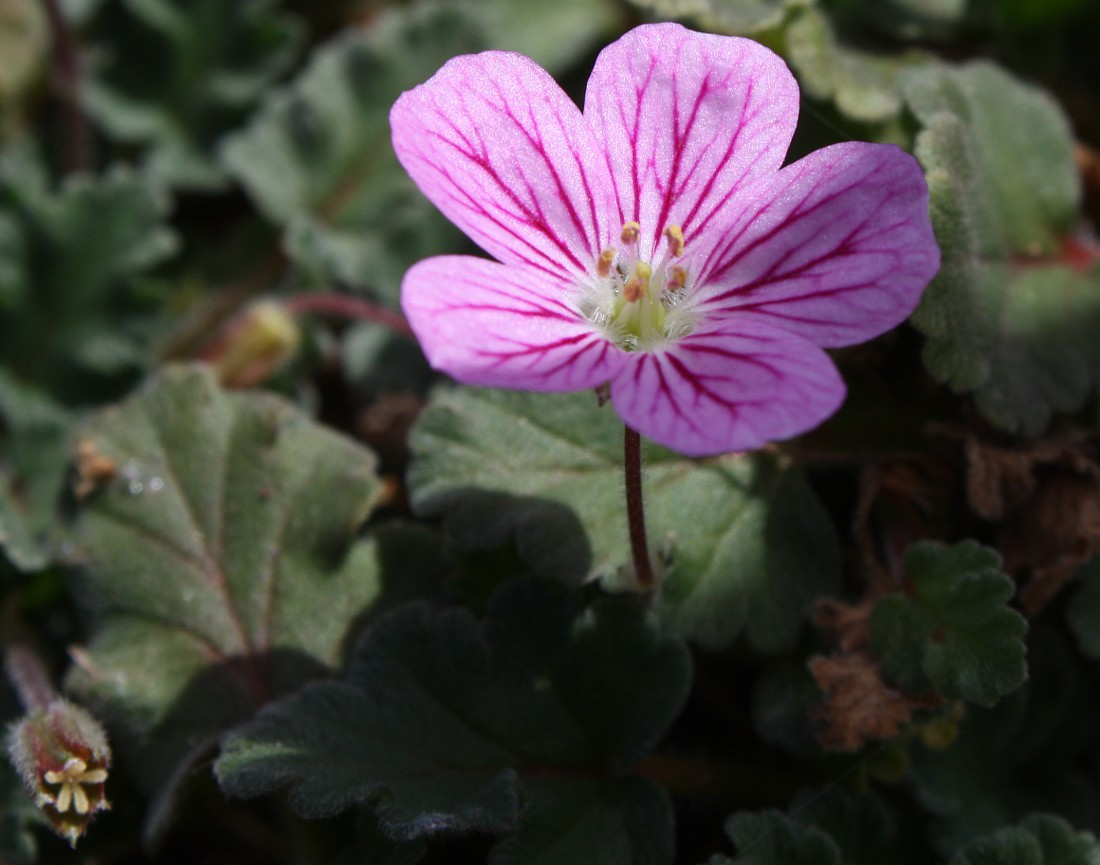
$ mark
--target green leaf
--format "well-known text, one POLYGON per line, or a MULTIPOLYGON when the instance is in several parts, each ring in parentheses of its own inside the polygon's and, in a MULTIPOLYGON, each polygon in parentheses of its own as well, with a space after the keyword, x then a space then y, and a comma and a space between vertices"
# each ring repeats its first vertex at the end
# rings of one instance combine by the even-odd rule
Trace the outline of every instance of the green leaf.
MULTIPOLYGON (((597 573, 614 582, 614 570, 629 560, 622 474, 623 426, 610 407, 599 409, 592 393, 557 395, 461 388, 437 391, 409 439, 416 459, 409 478, 413 506, 421 516, 441 516, 458 543, 466 548, 494 546, 513 533, 520 553, 536 572, 572 581, 597 573)), ((726 646, 743 633, 755 647, 774 652, 791 645, 813 600, 836 590, 839 568, 838 546, 831 523, 801 474, 773 455, 759 452, 694 462, 653 445, 644 450, 646 513, 651 544, 672 549, 656 608, 664 625, 709 647, 726 646)))
POLYGON ((494 599, 488 620, 480 624, 464 609, 432 614, 422 604, 403 609, 380 621, 359 645, 345 682, 317 684, 270 707, 227 739, 215 771, 230 796, 258 796, 290 784, 290 805, 305 816, 326 816, 358 803, 371 803, 389 834, 406 838, 446 831, 505 831, 518 825, 517 833, 494 854, 494 863, 590 861, 583 848, 601 834, 597 847, 608 851, 607 863, 668 863, 671 855, 671 814, 662 794, 638 779, 623 776, 663 733, 685 700, 690 674, 689 656, 682 642, 659 635, 652 621, 624 599, 605 600, 587 609, 576 609, 574 598, 550 582, 530 580, 505 586, 494 599), (539 859, 549 839, 555 839, 551 858, 539 859))
POLYGON ((97 396, 91 386, 135 370, 145 361, 144 317, 148 315, 134 293, 134 279, 171 255, 177 248, 177 236, 163 223, 169 204, 156 188, 126 169, 115 167, 101 179, 79 174, 67 177, 56 194, 49 192, 34 156, 7 154, 10 158, 0 161, 0 204, 7 204, 6 212, 0 210, 0 247, 9 262, 0 268, 0 329, 4 334, 0 354, 18 378, 40 385, 63 400, 84 403, 97 396), (116 347, 114 359, 102 357, 105 343, 116 347))
POLYGON ((936 848, 948 855, 973 839, 1015 822, 1038 810, 1056 813, 1078 825, 1091 825, 1097 802, 1096 786, 1083 770, 1083 756, 1091 750, 1098 719, 1091 692, 1061 634, 1036 627, 1030 638, 1031 675, 1027 683, 990 710, 968 705, 959 724, 959 736, 949 747, 932 749, 918 744, 911 749, 912 764, 909 779, 919 802, 933 817, 928 834, 936 848))
POLYGON ((913 545, 905 555, 906 593, 883 596, 875 605, 871 619, 871 643, 887 677, 911 691, 920 691, 927 682, 948 698, 962 698, 989 707, 1024 683, 1027 673, 1024 637, 1028 625, 1021 615, 1006 605, 1016 590, 1013 581, 1000 571, 1000 560, 996 552, 969 540, 952 547, 930 542, 913 545))
POLYGON ((43 569, 50 562, 49 539, 68 465, 67 443, 70 419, 64 410, 40 393, 17 383, 0 367, 0 547, 15 567, 26 572, 43 569))
POLYGON ((602 38, 613 38, 615 29, 620 23, 620 11, 615 3, 608 0, 557 0, 552 15, 548 14, 544 0, 472 0, 466 6, 483 25, 487 46, 523 53, 551 72, 564 71, 568 66, 585 57, 602 38))
POLYGON ((843 865, 839 848, 826 833, 813 827, 804 826, 788 818, 786 814, 775 810, 756 813, 740 812, 728 818, 725 827, 727 833, 738 849, 737 858, 713 857, 711 865, 828 865, 843 865))
POLYGON ((883 123, 896 117, 902 110, 900 79, 903 70, 925 64, 928 58, 923 52, 911 51, 896 54, 874 53, 850 46, 844 40, 828 16, 819 9, 810 7, 801 12, 786 29, 786 55, 804 92, 820 100, 833 102, 844 116, 861 123, 883 123))
POLYGON ((689 19, 706 31, 739 35, 754 35, 778 28, 784 23, 791 11, 811 4, 814 0, 630 0, 634 5, 654 13, 662 18, 689 19))
POLYGON ((942 269, 927 291, 912 321, 927 337, 923 361, 933 376, 961 392, 973 392, 978 407, 991 422, 1011 432, 1037 436, 1046 427, 1053 412, 1076 412, 1100 381, 1100 351, 1093 336, 1100 321, 1100 268, 1072 265, 1067 244, 1082 199, 1072 156, 1072 135, 1063 113, 1047 94, 1017 81, 990 63, 976 62, 959 68, 933 67, 911 75, 903 85, 907 102, 921 125, 915 151, 926 171, 931 197, 931 213, 943 256, 942 269))
POLYGON ((40 73, 44 65, 49 41, 47 24, 41 5, 30 0, 0 0, 0 54, 5 60, 0 66, 0 130, 4 129, 11 118, 7 115, 8 107, 26 91, 40 73))
POLYGON ((395 528, 358 541, 355 536, 381 492, 371 455, 351 441, 322 428, 286 402, 269 395, 224 393, 207 371, 169 367, 130 400, 93 418, 82 435, 119 467, 116 479, 88 500, 73 533, 77 556, 88 564, 79 595, 98 615, 84 663, 70 675, 69 686, 127 729, 133 765, 144 787, 167 797, 170 776, 228 728, 251 716, 259 706, 338 666, 349 630, 392 582, 407 582, 400 592, 413 592, 442 567, 430 531, 395 528))
POLYGON ((284 228, 284 249, 313 282, 323 284, 332 280, 376 292, 395 303, 403 273, 414 261, 460 244, 459 235, 420 193, 398 164, 390 143, 389 110, 400 93, 428 79, 449 57, 483 48, 482 36, 462 6, 416 5, 382 15, 368 31, 351 31, 338 36, 314 53, 308 68, 287 88, 271 93, 248 128, 227 140, 222 150, 223 161, 266 217, 284 228))
POLYGON ((1100 555, 1078 568, 1076 576, 1083 584, 1074 595, 1067 610, 1067 617, 1070 628, 1076 638, 1078 647, 1082 653, 1093 659, 1100 659, 1100 555))
POLYGON ((991 836, 969 843, 951 859, 950 865, 1100 865, 1100 844, 1092 833, 1075 831, 1069 823, 1053 815, 1040 814, 1029 817, 1020 826, 1003 829, 991 836))
POLYGON ((212 153, 218 140, 245 120, 265 91, 292 63, 302 35, 298 22, 265 0, 112 0, 99 7, 89 36, 94 56, 99 58, 82 94, 85 107, 105 132, 122 142, 146 144, 145 166, 155 177, 170 185, 195 189, 216 189, 224 184, 224 176, 212 153), (126 62, 111 62, 121 56, 126 62))

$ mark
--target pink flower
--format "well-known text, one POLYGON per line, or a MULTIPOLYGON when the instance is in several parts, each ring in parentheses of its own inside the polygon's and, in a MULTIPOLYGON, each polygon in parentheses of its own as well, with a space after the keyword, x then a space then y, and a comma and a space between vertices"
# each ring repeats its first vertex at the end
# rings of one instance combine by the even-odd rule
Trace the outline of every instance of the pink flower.
POLYGON ((783 60, 751 40, 696 33, 671 23, 637 27, 601 52, 588 84, 583 113, 536 63, 515 53, 491 52, 451 59, 430 81, 400 96, 391 113, 394 146, 400 161, 427 197, 497 261, 465 256, 431 257, 410 269, 402 285, 402 304, 432 366, 467 384, 545 391, 567 391, 609 385, 611 401, 626 424, 672 449, 694 456, 749 449, 803 432, 834 413, 846 390, 825 349, 864 341, 897 325, 910 314, 939 263, 922 172, 914 158, 895 146, 851 142, 825 148, 781 168, 796 125, 800 93, 783 60))

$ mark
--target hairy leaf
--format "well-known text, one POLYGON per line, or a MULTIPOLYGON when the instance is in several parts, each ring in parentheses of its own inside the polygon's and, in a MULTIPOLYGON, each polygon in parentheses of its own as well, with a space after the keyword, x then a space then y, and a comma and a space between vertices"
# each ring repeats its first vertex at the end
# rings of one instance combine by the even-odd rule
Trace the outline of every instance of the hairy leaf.
MULTIPOLYGON (((513 533, 520 553, 536 571, 570 581, 594 574, 608 575, 629 560, 622 475, 622 426, 614 412, 599 409, 591 393, 559 395, 467 389, 438 391, 412 434, 411 445, 417 459, 409 478, 414 509, 426 516, 445 515, 446 524, 460 544, 470 547, 494 546, 513 533)), ((813 600, 835 591, 838 569, 837 543, 832 526, 801 474, 767 453, 747 454, 696 462, 651 445, 646 451, 645 497, 650 542, 671 552, 657 606, 661 620, 675 631, 709 646, 725 646, 743 633, 758 648, 774 651, 791 644, 813 600)))
POLYGON ((390 144, 389 109, 399 94, 429 78, 449 57, 482 48, 482 36, 461 6, 421 5, 384 14, 368 31, 348 31, 314 53, 308 68, 287 88, 271 93, 250 126, 227 140, 222 150, 223 161, 268 218, 283 227, 285 250, 319 285, 334 279, 395 301, 403 272, 415 261, 461 242, 449 223, 423 198, 397 163, 390 144))
POLYGON ((871 642, 886 675, 909 690, 920 691, 927 682, 948 698, 962 698, 989 707, 1024 683, 1027 672, 1023 638, 1028 626, 1023 617, 1006 605, 1016 589, 1012 580, 1000 571, 1000 559, 994 551, 969 541, 950 547, 928 542, 910 547, 904 562, 909 590, 904 594, 891 594, 878 599, 871 616, 871 642))
POLYGON ((912 321, 927 337, 923 361, 933 376, 960 392, 972 392, 979 409, 993 423, 1009 431, 1035 436, 1044 430, 1053 413, 1078 410, 1100 381, 1100 350, 1094 337, 1100 322, 1100 269, 1084 247, 1076 254, 1070 234, 1082 198, 1072 156, 1072 136, 1064 115, 1048 95, 1021 83, 989 63, 976 62, 960 68, 934 67, 912 75, 904 85, 906 100, 922 126, 915 150, 928 175, 933 221, 943 254, 942 269, 927 291, 912 321))
POLYGON ((1100 844, 1092 833, 1075 831, 1069 823, 1053 815, 1032 815, 1018 826, 1000 830, 993 835, 968 844, 951 859, 949 865, 1100 865, 1100 844))
POLYGON ((605 600, 588 609, 577 609, 571 596, 551 583, 534 580, 507 585, 495 598, 488 620, 480 624, 462 609, 432 615, 422 604, 405 608, 380 621, 360 644, 345 682, 319 684, 271 706, 229 738, 215 769, 227 794, 252 797, 289 785, 291 807, 307 816, 326 816, 356 803, 371 803, 388 832, 402 838, 447 831, 504 831, 518 825, 517 833, 493 855, 502 863, 532 862, 550 837, 562 846, 560 857, 540 861, 568 863, 598 836, 610 863, 667 863, 671 852, 669 811, 662 795, 639 780, 623 776, 665 730, 685 699, 691 666, 683 643, 659 635, 652 621, 623 599, 605 600), (636 852, 648 848, 664 851, 655 857, 636 852))
POLYGON ((652 12, 664 18, 689 19, 707 31, 737 35, 753 35, 780 27, 785 21, 791 10, 806 5, 811 0, 631 0, 635 5, 652 12))
POLYGON ((293 61, 302 33, 296 20, 274 9, 271 0, 239 0, 229 3, 213 0, 110 0, 100 5, 91 27, 94 63, 82 97, 88 112, 109 135, 123 142, 147 145, 146 167, 155 177, 173 186, 211 190, 224 185, 224 176, 212 154, 221 136, 243 123, 264 92, 293 61))
POLYGON ((442 567, 429 531, 393 529, 357 541, 355 535, 380 494, 372 457, 354 443, 320 427, 284 401, 264 394, 228 394, 219 390, 209 373, 188 368, 169 368, 128 401, 91 419, 83 437, 119 467, 115 478, 88 497, 73 539, 87 566, 80 597, 98 613, 92 639, 68 684, 142 738, 128 737, 141 781, 153 791, 161 787, 180 763, 263 704, 338 665, 351 625, 375 603, 397 573, 408 584, 399 588, 406 598, 442 567))

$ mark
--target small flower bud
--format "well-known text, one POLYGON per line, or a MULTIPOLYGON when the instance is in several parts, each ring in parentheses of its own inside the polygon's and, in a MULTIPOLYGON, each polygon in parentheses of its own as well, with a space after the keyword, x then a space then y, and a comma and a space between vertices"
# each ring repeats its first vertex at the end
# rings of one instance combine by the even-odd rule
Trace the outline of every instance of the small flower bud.
POLYGON ((295 354, 301 341, 301 333, 295 318, 280 304, 273 301, 261 301, 254 304, 229 324, 224 334, 211 345, 204 354, 203 359, 212 364, 220 382, 227 387, 249 387, 265 380, 295 354))
POLYGON ((111 760, 111 754, 106 735, 99 723, 85 710, 57 697, 44 708, 31 711, 9 729, 8 740, 9 758, 21 776, 28 793, 43 812, 56 832, 67 839, 74 848, 95 813, 110 807, 105 795, 105 785, 111 760))

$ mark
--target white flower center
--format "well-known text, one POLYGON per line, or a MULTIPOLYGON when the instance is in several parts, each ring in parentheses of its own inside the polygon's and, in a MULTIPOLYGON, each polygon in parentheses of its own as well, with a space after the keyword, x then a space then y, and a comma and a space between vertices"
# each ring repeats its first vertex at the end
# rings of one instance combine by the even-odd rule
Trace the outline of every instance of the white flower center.
POLYGON ((594 278, 582 290, 579 303, 582 314, 602 329, 613 342, 626 351, 649 350, 690 333, 696 320, 683 302, 688 292, 689 272, 677 262, 684 253, 684 237, 678 225, 668 225, 664 231, 663 253, 656 263, 640 259, 638 248, 641 226, 629 221, 622 229, 620 247, 604 249, 596 262, 594 278))

